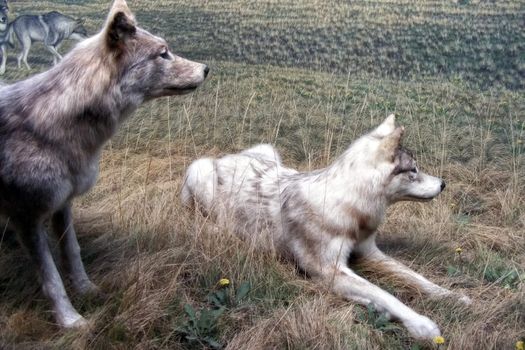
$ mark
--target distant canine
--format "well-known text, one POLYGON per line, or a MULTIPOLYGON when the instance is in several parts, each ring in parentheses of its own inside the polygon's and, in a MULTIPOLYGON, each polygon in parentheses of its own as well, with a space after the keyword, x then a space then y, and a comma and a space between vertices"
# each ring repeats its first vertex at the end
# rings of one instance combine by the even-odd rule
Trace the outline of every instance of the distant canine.
POLYGON ((64 40, 71 38, 80 41, 87 38, 87 32, 83 25, 84 21, 81 19, 77 19, 67 16, 56 11, 54 11, 41 15, 22 15, 18 17, 9 25, 8 40, 10 45, 14 47, 14 37, 16 37, 21 45, 21 51, 17 58, 19 70, 23 61, 28 70, 30 68, 27 59, 32 43, 37 41, 41 41, 49 52, 53 55, 53 61, 55 65, 62 57, 58 51, 64 40))
POLYGON ((6 47, 9 43, 9 25, 8 20, 9 8, 6 0, 0 0, 0 50, 2 58, 0 65, 0 75, 5 74, 5 69, 7 58, 7 52, 6 47))
POLYGON ((52 230, 59 241, 64 269, 74 289, 81 294, 97 292, 97 287, 89 280, 83 265, 72 219, 71 203, 73 199, 89 190, 96 182, 99 158, 104 144, 114 135, 122 121, 144 102, 163 96, 179 95, 194 91, 205 79, 209 70, 206 65, 186 60, 171 53, 166 41, 136 26, 135 20, 124 0, 115 0, 106 23, 100 33, 80 43, 58 64, 48 71, 12 85, 0 87, 0 213, 18 234, 20 242, 24 246, 39 272, 43 291, 52 304, 56 320, 64 328, 84 326, 87 322, 74 308, 69 299, 49 248, 45 223, 50 220, 52 230))
MULTIPOLYGON (((228 155, 218 159, 203 158, 192 163, 187 171, 182 193, 183 204, 200 207, 206 213, 213 214, 220 223, 233 223, 235 231, 258 244, 273 244, 279 252, 294 259, 303 270, 344 297, 360 304, 371 304, 378 310, 402 322, 415 338, 430 338, 440 335, 439 327, 428 318, 417 313, 390 294, 354 273, 347 265, 351 254, 373 263, 372 265, 415 286, 434 297, 448 296, 454 293, 433 283, 380 251, 375 242, 377 228, 383 220, 388 206, 399 201, 428 201, 440 194, 445 187, 444 180, 420 172, 410 152, 400 146, 404 128, 395 126, 395 119, 392 114, 374 130, 358 139, 330 167, 312 172, 301 172, 282 166, 276 150, 271 145, 259 145, 238 154, 228 155), (265 232, 269 235, 270 242, 262 242, 259 236, 265 232)), ((465 302, 469 302, 468 297, 457 294, 465 302)))

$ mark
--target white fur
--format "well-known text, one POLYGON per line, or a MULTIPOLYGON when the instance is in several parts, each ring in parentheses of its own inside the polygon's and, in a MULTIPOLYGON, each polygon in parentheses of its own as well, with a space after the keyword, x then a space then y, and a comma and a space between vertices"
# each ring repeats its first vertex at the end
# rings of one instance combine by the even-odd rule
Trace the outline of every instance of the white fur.
POLYGON ((395 119, 393 114, 374 130, 358 139, 329 167, 308 173, 301 173, 283 166, 276 150, 271 145, 259 145, 237 154, 228 155, 218 159, 204 158, 196 161, 188 168, 182 194, 183 203, 189 206, 195 203, 206 213, 213 214, 219 223, 231 223, 238 234, 251 238, 260 236, 262 232, 271 232, 271 243, 283 254, 292 256, 302 269, 322 283, 328 284, 337 293, 354 302, 373 305, 380 311, 401 321, 415 338, 431 338, 440 334, 438 326, 428 318, 417 313, 390 294, 355 274, 347 265, 347 260, 351 253, 373 262, 390 273, 404 279, 432 296, 448 295, 452 292, 434 284, 410 269, 379 251, 375 243, 375 232, 384 217, 387 206, 401 200, 428 200, 438 195, 445 186, 441 179, 419 172, 410 153, 399 146, 404 129, 395 127, 395 119))

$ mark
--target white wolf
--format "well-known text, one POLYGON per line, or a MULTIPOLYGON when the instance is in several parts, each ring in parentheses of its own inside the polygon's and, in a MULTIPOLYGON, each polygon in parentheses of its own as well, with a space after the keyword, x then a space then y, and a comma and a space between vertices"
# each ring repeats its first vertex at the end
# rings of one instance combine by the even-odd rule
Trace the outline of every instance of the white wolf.
MULTIPOLYGON (((258 145, 239 154, 228 155, 218 159, 205 158, 197 160, 188 167, 182 193, 182 202, 189 207, 195 205, 206 213, 213 214, 220 223, 232 222, 237 233, 254 238, 257 245, 263 232, 269 232, 271 242, 282 255, 292 257, 302 269, 314 278, 328 285, 337 293, 348 299, 361 304, 370 304, 391 318, 401 321, 415 338, 430 338, 440 335, 439 327, 430 319, 417 313, 390 294, 354 273, 347 265, 350 254, 372 262, 374 266, 404 280, 434 297, 455 294, 429 281, 407 267, 382 253, 375 244, 376 229, 383 220, 388 205, 404 200, 426 201, 438 196, 446 186, 443 180, 420 172, 412 155, 399 145, 405 129, 395 126, 395 118, 392 114, 374 130, 355 141, 335 162, 325 169, 303 173, 282 166, 276 150, 270 145, 258 145)), ((456 294, 463 301, 469 303, 468 297, 456 294)))

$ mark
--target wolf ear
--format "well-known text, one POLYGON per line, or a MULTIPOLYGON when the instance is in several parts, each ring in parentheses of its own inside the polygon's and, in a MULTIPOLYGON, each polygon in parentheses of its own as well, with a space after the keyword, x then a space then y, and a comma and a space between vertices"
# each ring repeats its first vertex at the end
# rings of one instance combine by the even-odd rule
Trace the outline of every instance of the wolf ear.
POLYGON ((121 48, 127 38, 133 36, 136 32, 136 24, 135 19, 127 5, 125 0, 115 0, 109 14, 105 28, 105 33, 106 42, 111 49, 117 49, 121 48))
POLYGON ((394 131, 385 137, 381 142, 379 150, 380 150, 380 154, 384 155, 386 160, 392 160, 395 155, 396 151, 399 147, 404 133, 404 127, 401 126, 394 129, 394 131))
POLYGON ((385 137, 395 131, 395 115, 391 114, 384 120, 382 124, 380 124, 377 128, 373 130, 372 134, 375 136, 382 138, 385 137))

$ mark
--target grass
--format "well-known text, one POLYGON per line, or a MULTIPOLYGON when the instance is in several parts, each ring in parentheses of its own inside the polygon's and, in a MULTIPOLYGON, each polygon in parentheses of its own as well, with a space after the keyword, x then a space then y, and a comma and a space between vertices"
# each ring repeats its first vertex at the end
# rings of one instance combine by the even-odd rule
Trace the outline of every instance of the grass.
MULTIPOLYGON (((207 336, 228 349, 420 349, 434 346, 411 339, 403 328, 383 320, 365 308, 342 300, 297 272, 294 266, 235 237, 232 233, 181 207, 178 197, 185 167, 197 157, 236 151, 258 142, 271 142, 282 152, 285 163, 307 170, 325 166, 345 149, 350 141, 394 111, 407 130, 405 145, 414 150, 422 169, 447 179, 447 190, 431 204, 405 203, 392 207, 380 231, 379 244, 386 251, 439 284, 467 293, 475 302, 468 308, 452 300, 430 301, 361 265, 357 270, 439 324, 449 349, 511 349, 525 334, 525 102, 520 76, 523 72, 523 34, 518 23, 524 7, 517 2, 455 4, 440 2, 333 2, 331 7, 320 1, 219 2, 211 1, 186 4, 176 1, 135 1, 130 4, 145 27, 169 38, 176 51, 211 64, 212 74, 204 87, 191 96, 157 100, 139 109, 107 146, 102 157, 100 178, 95 189, 75 202, 76 224, 88 273, 107 293, 107 300, 87 300, 73 296, 74 304, 94 325, 85 332, 64 332, 57 329, 27 258, 8 233, 0 241, 0 348, 185 349, 213 345, 201 341, 207 336), (220 290, 216 282, 225 277, 231 280, 230 292, 249 282, 250 291, 241 301, 229 304, 208 327, 192 328, 203 339, 189 340, 183 328, 191 324, 186 304, 199 316, 218 307, 208 297, 220 290), (480 56, 492 59, 494 72, 481 69, 480 56), (406 50, 408 62, 389 52, 398 46, 406 50), (438 66, 444 58, 447 67, 438 66)), ((13 2, 13 13, 32 12, 54 9, 86 18, 89 31, 99 27, 108 4, 99 1, 59 1, 51 2, 13 2)), ((16 80, 47 67, 51 57, 36 43, 30 55, 33 71, 16 71, 11 50, 5 80, 16 80)))

